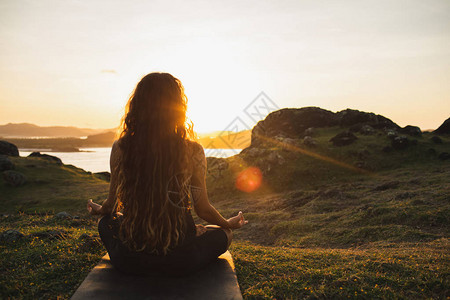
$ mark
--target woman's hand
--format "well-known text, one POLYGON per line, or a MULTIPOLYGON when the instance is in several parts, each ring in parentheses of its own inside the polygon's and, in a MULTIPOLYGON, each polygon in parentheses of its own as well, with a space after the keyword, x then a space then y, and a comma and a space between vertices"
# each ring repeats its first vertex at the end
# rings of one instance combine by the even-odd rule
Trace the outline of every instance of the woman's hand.
POLYGON ((231 229, 238 229, 242 227, 244 225, 248 223, 248 221, 244 219, 244 217, 242 211, 239 211, 238 215, 227 220, 231 229))
POLYGON ((199 236, 203 234, 207 231, 207 229, 204 225, 198 224, 196 226, 196 236, 199 236))
POLYGON ((102 210, 101 212, 102 206, 98 204, 93 202, 92 199, 89 199, 87 204, 87 208, 88 212, 92 215, 98 215, 102 214, 102 210))

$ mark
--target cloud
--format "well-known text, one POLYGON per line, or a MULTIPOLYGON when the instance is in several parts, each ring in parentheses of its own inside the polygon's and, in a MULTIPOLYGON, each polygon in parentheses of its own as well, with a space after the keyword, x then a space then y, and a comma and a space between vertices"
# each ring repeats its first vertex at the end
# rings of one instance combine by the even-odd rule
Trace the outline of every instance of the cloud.
POLYGON ((117 71, 113 69, 104 69, 100 71, 102 72, 101 73, 116 74, 117 74, 117 71))

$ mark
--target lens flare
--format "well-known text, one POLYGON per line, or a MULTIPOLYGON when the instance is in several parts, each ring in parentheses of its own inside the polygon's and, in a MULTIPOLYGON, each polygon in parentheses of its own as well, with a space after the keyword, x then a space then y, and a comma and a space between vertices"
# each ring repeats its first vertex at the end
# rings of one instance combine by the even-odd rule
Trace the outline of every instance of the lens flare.
POLYGON ((248 167, 248 168, 240 172, 237 177, 235 185, 237 189, 248 193, 252 192, 259 188, 261 184, 262 180, 262 173, 260 169, 256 167, 248 167))

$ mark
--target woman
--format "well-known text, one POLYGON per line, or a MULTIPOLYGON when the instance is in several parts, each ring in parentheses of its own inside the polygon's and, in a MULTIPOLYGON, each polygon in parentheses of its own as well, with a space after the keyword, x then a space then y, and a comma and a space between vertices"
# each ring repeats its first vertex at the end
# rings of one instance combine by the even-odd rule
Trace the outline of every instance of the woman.
POLYGON ((248 222, 241 212, 236 216, 226 220, 209 202, 206 187, 206 159, 202 146, 189 139, 194 137, 192 124, 185 126, 187 100, 181 82, 168 73, 151 73, 142 78, 136 87, 127 104, 125 114, 122 120, 120 138, 113 143, 110 157, 111 177, 109 195, 102 205, 96 204, 90 199, 87 204, 88 211, 93 215, 103 215, 98 224, 99 234, 109 254, 112 264, 123 272, 143 275, 162 272, 171 275, 184 275, 195 271, 205 266, 227 250, 231 242, 233 229, 238 229, 248 222), (200 218, 216 226, 195 225, 191 212, 192 206, 200 218))

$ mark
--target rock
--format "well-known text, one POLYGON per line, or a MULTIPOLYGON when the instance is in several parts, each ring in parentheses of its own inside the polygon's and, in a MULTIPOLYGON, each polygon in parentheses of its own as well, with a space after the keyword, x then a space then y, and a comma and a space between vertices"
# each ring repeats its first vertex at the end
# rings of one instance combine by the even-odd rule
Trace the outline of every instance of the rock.
POLYGON ((357 138, 353 133, 349 132, 342 132, 330 139, 330 142, 332 142, 334 146, 344 146, 352 144, 353 142, 357 140, 357 138))
POLYGON ((318 144, 316 140, 315 140, 310 136, 305 136, 303 140, 304 145, 310 147, 316 147, 318 144))
POLYGON ((14 242, 24 237, 24 234, 16 230, 10 229, 9 230, 3 231, 0 235, 0 241, 7 242, 14 242))
POLYGON ((277 152, 273 151, 268 156, 266 160, 267 163, 276 165, 280 165, 284 164, 285 160, 283 156, 277 152))
POLYGON ((391 143, 393 149, 398 150, 402 150, 407 148, 410 144, 410 143, 409 139, 403 136, 398 136, 394 138, 391 143))
POLYGON ((265 119, 258 122, 252 131, 251 140, 251 147, 268 148, 274 146, 271 140, 280 135, 286 138, 297 139, 312 135, 310 128, 321 128, 334 126, 351 127, 355 125, 358 130, 364 125, 368 125, 375 129, 392 129, 396 130, 400 128, 398 125, 383 116, 349 109, 336 113, 316 107, 306 107, 298 109, 292 108, 286 108, 275 111, 269 114, 265 119))
POLYGON ((275 138, 281 143, 277 146, 280 146, 289 150, 293 148, 289 146, 297 146, 298 144, 297 140, 296 139, 280 137, 275 138))
POLYGON ((363 125, 359 131, 359 133, 363 134, 364 135, 371 135, 375 134, 375 130, 372 126, 368 125, 363 125))
POLYGON ((8 156, 4 155, 0 155, 0 171, 10 170, 14 169, 14 163, 10 160, 8 156))
POLYGON ((46 154, 42 154, 39 152, 33 152, 27 157, 38 157, 46 159, 46 160, 54 162, 60 165, 62 165, 63 164, 60 158, 58 158, 58 157, 46 154))
POLYGON ((257 158, 265 154, 267 151, 268 150, 264 149, 253 147, 248 147, 244 149, 238 154, 242 155, 241 154, 245 155, 250 158, 257 158))
POLYGON ((251 146, 263 148, 274 145, 269 140, 280 134, 289 138, 296 138, 303 137, 306 129, 313 127, 322 127, 337 126, 337 121, 333 112, 316 107, 305 107, 300 109, 292 108, 286 108, 275 111, 271 113, 263 120, 259 121, 252 131, 251 140, 251 146))
POLYGON ((307 128, 304 132, 304 136, 308 136, 313 137, 311 136, 315 135, 316 131, 314 128, 315 127, 309 127, 311 128, 307 128))
POLYGON ((93 174, 97 175, 100 178, 108 182, 110 182, 110 178, 111 176, 110 172, 106 172, 106 171, 104 172, 97 172, 93 174))
POLYGON ((369 125, 374 128, 379 129, 387 129, 385 128, 393 129, 397 129, 400 127, 389 119, 383 116, 351 109, 347 109, 336 113, 336 117, 339 124, 342 127, 350 126, 358 124, 362 124, 369 125))
POLYGON ((422 132, 419 127, 415 126, 408 125, 398 131, 402 132, 400 133, 406 134, 412 136, 417 136, 417 137, 422 135, 422 132))
POLYGON ((387 131, 386 129, 386 134, 388 138, 393 139, 398 136, 398 135, 396 131, 392 129, 388 129, 387 131))
POLYGON ((433 132, 433 133, 442 135, 445 134, 450 134, 450 118, 449 118, 443 122, 439 128, 434 131, 433 132))
POLYGON ((282 165, 285 163, 285 159, 281 154, 276 151, 271 151, 268 155, 264 155, 266 156, 260 158, 256 163, 259 168, 265 174, 266 174, 276 166, 278 165, 282 165))
POLYGON ((437 136, 433 136, 431 139, 432 142, 436 144, 442 144, 443 142, 441 138, 437 136))
POLYGON ((60 212, 55 215, 55 218, 60 219, 72 219, 72 216, 68 213, 64 211, 60 212))
POLYGON ((4 181, 9 185, 16 187, 20 186, 26 183, 26 178, 22 173, 15 171, 9 170, 2 172, 4 181))
POLYGON ((13 144, 3 140, 0 140, 0 154, 2 155, 15 156, 19 156, 19 152, 17 146, 13 144))
POLYGON ((450 158, 450 154, 446 152, 443 152, 439 154, 438 158, 441 160, 448 160, 450 158))

